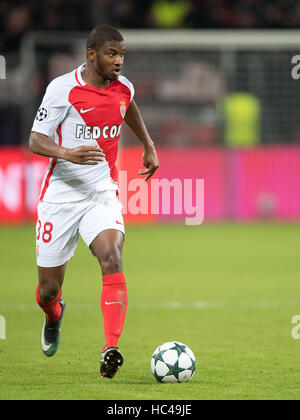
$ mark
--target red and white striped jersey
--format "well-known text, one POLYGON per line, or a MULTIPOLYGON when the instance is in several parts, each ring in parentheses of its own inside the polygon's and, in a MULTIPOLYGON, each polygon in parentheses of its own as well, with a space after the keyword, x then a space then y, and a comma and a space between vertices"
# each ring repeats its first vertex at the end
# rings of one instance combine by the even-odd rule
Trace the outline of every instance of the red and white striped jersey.
POLYGON ((33 125, 32 131, 44 134, 52 139, 59 145, 68 148, 74 148, 81 145, 94 146, 98 143, 105 155, 105 161, 100 162, 96 165, 78 165, 61 159, 51 158, 49 167, 42 184, 40 200, 48 202, 59 203, 83 200, 89 195, 98 191, 111 190, 117 190, 117 170, 115 165, 117 156, 120 131, 127 110, 134 96, 134 87, 124 76, 119 76, 117 81, 112 81, 106 88, 102 89, 87 85, 80 76, 85 67, 85 63, 72 72, 55 79, 49 84, 33 125))

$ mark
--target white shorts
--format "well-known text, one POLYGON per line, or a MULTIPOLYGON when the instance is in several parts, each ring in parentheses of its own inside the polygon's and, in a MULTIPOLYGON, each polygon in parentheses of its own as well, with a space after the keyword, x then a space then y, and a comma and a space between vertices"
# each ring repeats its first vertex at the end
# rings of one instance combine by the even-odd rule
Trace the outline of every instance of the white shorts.
POLYGON ((62 265, 72 257, 78 244, 79 234, 87 245, 88 247, 99 233, 107 229, 115 229, 120 231, 125 235, 123 218, 122 213, 122 206, 116 195, 116 191, 104 191, 89 199, 76 202, 64 203, 57 203, 40 202, 38 206, 38 219, 36 229, 37 237, 36 241, 37 261, 37 265, 41 267, 54 267, 62 265))

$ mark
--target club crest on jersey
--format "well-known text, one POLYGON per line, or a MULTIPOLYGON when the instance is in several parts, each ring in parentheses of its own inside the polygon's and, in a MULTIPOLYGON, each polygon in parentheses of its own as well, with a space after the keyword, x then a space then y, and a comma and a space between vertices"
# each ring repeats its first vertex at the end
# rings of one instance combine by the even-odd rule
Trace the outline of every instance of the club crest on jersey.
POLYGON ((125 101, 120 101, 120 113, 123 119, 125 118, 126 112, 126 105, 125 101))

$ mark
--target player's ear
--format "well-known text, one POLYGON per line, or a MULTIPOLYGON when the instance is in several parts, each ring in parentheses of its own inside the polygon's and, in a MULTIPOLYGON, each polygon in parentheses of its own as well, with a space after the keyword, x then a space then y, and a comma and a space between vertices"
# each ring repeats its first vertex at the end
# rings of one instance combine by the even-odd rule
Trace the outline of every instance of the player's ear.
POLYGON ((94 49, 90 48, 88 48, 87 51, 87 58, 94 63, 96 59, 96 51, 94 49))

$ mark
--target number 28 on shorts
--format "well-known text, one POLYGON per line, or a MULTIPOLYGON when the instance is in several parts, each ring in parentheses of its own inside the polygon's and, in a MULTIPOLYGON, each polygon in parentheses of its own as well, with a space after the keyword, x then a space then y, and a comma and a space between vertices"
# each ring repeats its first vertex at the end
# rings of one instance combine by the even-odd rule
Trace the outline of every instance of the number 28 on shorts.
POLYGON ((41 238, 44 243, 48 243, 50 242, 52 238, 53 224, 50 222, 44 222, 46 223, 42 224, 41 220, 38 220, 37 225, 37 241, 41 240, 39 239, 41 238))

